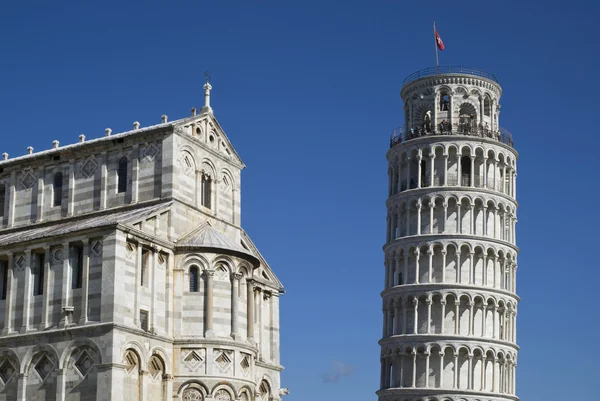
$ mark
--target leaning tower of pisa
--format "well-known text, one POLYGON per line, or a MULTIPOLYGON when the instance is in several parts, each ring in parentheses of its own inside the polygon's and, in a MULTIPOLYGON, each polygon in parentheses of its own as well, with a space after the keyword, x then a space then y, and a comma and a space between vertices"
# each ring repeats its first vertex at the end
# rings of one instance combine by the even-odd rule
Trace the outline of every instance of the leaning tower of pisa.
POLYGON ((381 381, 378 393, 379 401, 465 401, 518 400, 515 391, 515 371, 517 359, 516 324, 518 297, 516 293, 516 165, 517 156, 511 135, 499 125, 501 88, 495 76, 479 70, 453 67, 438 67, 416 72, 405 79, 401 93, 404 104, 404 126, 393 132, 387 157, 389 165, 389 190, 387 202, 387 234, 385 247, 385 287, 382 293, 384 318, 381 344, 381 381))

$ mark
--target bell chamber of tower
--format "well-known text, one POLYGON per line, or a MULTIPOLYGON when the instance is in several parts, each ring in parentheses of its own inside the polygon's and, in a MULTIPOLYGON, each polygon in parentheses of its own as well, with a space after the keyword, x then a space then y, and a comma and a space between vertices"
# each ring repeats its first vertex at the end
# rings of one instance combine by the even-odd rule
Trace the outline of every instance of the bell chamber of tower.
POLYGON ((415 72, 404 81, 401 95, 404 105, 405 127, 394 130, 387 155, 389 180, 385 253, 385 281, 383 293, 383 336, 381 340, 381 381, 378 393, 379 401, 475 401, 518 400, 515 391, 515 371, 517 362, 516 319, 519 298, 516 293, 517 248, 516 243, 516 161, 518 157, 511 135, 499 126, 501 88, 495 76, 482 71, 457 67, 439 67, 415 72))

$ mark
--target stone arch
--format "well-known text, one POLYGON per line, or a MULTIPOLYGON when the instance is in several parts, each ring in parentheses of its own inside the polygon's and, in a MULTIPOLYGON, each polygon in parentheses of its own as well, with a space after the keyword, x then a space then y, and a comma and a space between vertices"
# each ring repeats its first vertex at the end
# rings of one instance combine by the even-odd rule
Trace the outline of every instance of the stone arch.
POLYGON ((228 274, 229 274, 233 273, 235 269, 234 268, 235 264, 234 260, 230 257, 226 255, 218 255, 213 258, 213 259, 210 264, 215 271, 218 266, 222 266, 226 269, 228 274))
POLYGON ((189 254, 185 256, 178 262, 177 268, 186 270, 193 265, 197 265, 202 270, 206 270, 210 264, 208 260, 202 255, 194 253, 195 254, 189 254))
POLYGON ((48 344, 39 344, 31 348, 24 359, 25 363, 23 362, 24 374, 28 376, 25 389, 26 399, 35 394, 38 398, 50 401, 54 401, 56 396, 57 375, 60 361, 59 356, 54 347, 48 344))
POLYGON ((87 346, 94 350, 98 355, 99 360, 98 363, 102 363, 102 354, 96 342, 91 339, 87 337, 78 337, 70 342, 67 346, 62 353, 60 357, 60 361, 59 368, 66 368, 66 364, 72 353, 76 348, 83 346, 87 346))
POLYGON ((181 400, 186 401, 204 401, 210 392, 207 386, 203 383, 198 380, 192 379, 183 383, 179 388, 178 394, 181 400))
POLYGON ((163 348, 159 346, 153 346, 149 352, 149 356, 157 355, 158 356, 162 359, 165 369, 165 374, 172 374, 172 370, 171 369, 172 365, 172 361, 169 355, 164 348, 163 348))
POLYGON ((212 396, 216 401, 231 401, 235 399, 236 391, 234 387, 231 383, 225 381, 221 381, 214 385, 211 391, 212 396), (222 397, 222 392, 225 391, 229 397, 229 400, 222 397), (221 396, 221 398, 218 397, 221 396))
POLYGON ((201 162, 200 169, 199 169, 202 174, 210 176, 213 180, 216 179, 216 172, 217 170, 214 164, 211 160, 207 158, 203 158, 201 162))
POLYGON ((18 373, 25 374, 30 370, 33 357, 37 354, 43 352, 47 353, 52 360, 56 362, 55 366, 58 368, 63 368, 59 366, 60 358, 58 353, 54 347, 49 344, 37 344, 26 352, 22 359, 21 369, 22 370, 18 373))

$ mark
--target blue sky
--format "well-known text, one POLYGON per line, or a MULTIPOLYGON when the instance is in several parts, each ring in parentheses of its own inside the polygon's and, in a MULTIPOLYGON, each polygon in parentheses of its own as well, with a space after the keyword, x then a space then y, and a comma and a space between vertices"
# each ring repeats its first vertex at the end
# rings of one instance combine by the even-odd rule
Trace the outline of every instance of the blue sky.
POLYGON ((520 156, 518 163, 518 293, 522 298, 518 318, 519 365, 517 371, 517 393, 523 400, 596 399, 600 392, 595 344, 600 336, 597 303, 600 263, 597 256, 599 175, 598 75, 597 5, 580 1, 492 2, 306 1, 138 2, 3 2, 0 14, 0 85, 1 149, 12 156, 23 155, 30 144, 36 151, 50 148, 53 139, 72 144, 82 132, 89 138, 102 136, 107 126, 117 132, 128 130, 136 119, 144 126, 158 123, 163 112, 172 120, 188 115, 191 106, 203 106, 203 72, 210 69, 213 79, 212 107, 248 168, 243 174, 243 224, 288 289, 281 301, 283 386, 292 390, 286 401, 374 400, 379 383, 379 340, 381 333, 381 300, 387 176, 386 153, 391 130, 402 124, 401 81, 410 73, 435 64, 432 22, 436 22, 447 50, 440 54, 440 64, 462 64, 496 73, 503 88, 501 124, 513 133, 520 156))

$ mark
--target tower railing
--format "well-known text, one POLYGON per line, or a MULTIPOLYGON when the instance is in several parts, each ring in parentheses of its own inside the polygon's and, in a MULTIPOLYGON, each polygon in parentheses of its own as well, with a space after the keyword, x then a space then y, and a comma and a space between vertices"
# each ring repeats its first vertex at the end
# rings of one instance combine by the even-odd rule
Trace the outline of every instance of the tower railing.
POLYGON ((418 79, 426 77, 444 74, 463 74, 476 76, 494 81, 494 82, 498 83, 498 80, 496 76, 483 70, 465 67, 463 66, 440 66, 436 67, 432 67, 420 70, 413 73, 404 79, 403 84, 404 85, 418 79))
POLYGON ((419 138, 431 136, 443 136, 458 135, 492 139, 514 148, 513 135, 507 130, 501 127, 499 130, 493 130, 483 126, 475 127, 468 125, 459 125, 452 127, 448 124, 438 124, 437 129, 413 128, 406 130, 402 126, 393 130, 390 140, 390 148, 394 147, 395 145, 419 138))

